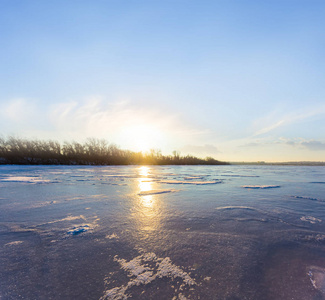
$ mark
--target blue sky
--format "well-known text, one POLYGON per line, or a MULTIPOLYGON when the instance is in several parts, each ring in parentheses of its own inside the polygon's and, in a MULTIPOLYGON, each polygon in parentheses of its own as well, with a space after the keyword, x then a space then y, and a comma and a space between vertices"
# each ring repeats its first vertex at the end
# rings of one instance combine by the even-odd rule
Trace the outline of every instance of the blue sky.
POLYGON ((325 161, 325 137, 323 131, 325 127, 325 2, 312 0, 252 1, 120 1, 30 1, 0 0, 0 134, 4 137, 11 135, 32 138, 82 141, 88 137, 104 138, 120 147, 138 151, 157 148, 167 155, 174 150, 204 157, 210 155, 218 159, 234 161, 293 161, 298 160, 325 161))

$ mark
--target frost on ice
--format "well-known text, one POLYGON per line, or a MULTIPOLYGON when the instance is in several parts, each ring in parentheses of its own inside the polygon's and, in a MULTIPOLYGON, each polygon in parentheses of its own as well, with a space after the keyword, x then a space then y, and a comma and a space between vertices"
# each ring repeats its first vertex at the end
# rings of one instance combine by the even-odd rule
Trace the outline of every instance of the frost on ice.
POLYGON ((315 266, 311 266, 308 275, 312 284, 314 288, 322 292, 323 293, 325 293, 325 269, 320 267, 315 266))
POLYGON ((7 243, 3 246, 12 246, 19 245, 23 243, 23 241, 14 241, 12 242, 7 243))
POLYGON ((305 222, 308 222, 312 224, 320 223, 321 221, 321 220, 316 218, 312 216, 304 216, 299 219, 305 222))
POLYGON ((40 177, 22 176, 8 176, 10 177, 2 178, 1 181, 8 182, 20 182, 36 184, 39 183, 50 183, 51 181, 46 179, 38 178, 40 177))
POLYGON ((189 274, 177 266, 172 263, 169 257, 159 258, 153 253, 146 253, 136 257, 129 261, 119 258, 115 256, 114 260, 119 263, 122 269, 127 272, 127 275, 130 279, 127 284, 107 290, 104 293, 100 300, 126 299, 132 296, 127 293, 129 289, 134 286, 146 285, 159 278, 168 278, 172 279, 179 278, 183 281, 183 286, 187 285, 188 286, 196 285, 195 280, 191 278, 189 274))

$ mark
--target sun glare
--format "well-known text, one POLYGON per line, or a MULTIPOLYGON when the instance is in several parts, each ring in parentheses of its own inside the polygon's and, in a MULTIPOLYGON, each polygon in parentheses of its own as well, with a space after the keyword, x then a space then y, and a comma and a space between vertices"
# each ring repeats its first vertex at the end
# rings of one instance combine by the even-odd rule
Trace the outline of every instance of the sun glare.
POLYGON ((139 152, 146 152, 152 149, 157 149, 162 147, 164 141, 162 132, 158 129, 154 127, 147 125, 138 125, 136 126, 128 127, 124 129, 121 135, 128 148, 134 151, 139 152))

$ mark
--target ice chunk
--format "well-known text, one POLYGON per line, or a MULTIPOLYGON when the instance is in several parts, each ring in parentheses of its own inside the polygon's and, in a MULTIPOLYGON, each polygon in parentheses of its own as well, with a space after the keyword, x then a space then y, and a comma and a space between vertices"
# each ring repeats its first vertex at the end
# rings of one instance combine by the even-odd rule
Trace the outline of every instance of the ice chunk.
POLYGON ((221 176, 230 177, 256 177, 254 178, 259 177, 261 176, 253 175, 226 175, 222 174, 221 176))
POLYGON ((215 209, 220 210, 230 210, 239 209, 250 210, 257 211, 257 209, 251 207, 243 206, 224 206, 222 207, 218 207, 215 209))
POLYGON ((66 233, 68 234, 75 235, 81 234, 80 233, 88 231, 90 228, 90 226, 88 225, 80 225, 82 226, 74 227, 70 230, 66 233))
POLYGON ((208 181, 191 181, 173 180, 161 180, 160 183, 171 184, 185 184, 200 185, 217 184, 222 182, 220 180, 208 181))
POLYGON ((321 201, 319 199, 310 197, 300 196, 290 196, 293 198, 306 200, 319 201, 321 201))
POLYGON ((144 196, 151 195, 160 194, 167 193, 176 192, 180 190, 170 189, 162 189, 160 190, 152 190, 146 191, 142 191, 137 195, 144 196))
POLYGON ((278 185, 246 185, 241 187, 244 187, 242 188, 253 189, 267 189, 276 188, 280 188, 280 186, 278 185))

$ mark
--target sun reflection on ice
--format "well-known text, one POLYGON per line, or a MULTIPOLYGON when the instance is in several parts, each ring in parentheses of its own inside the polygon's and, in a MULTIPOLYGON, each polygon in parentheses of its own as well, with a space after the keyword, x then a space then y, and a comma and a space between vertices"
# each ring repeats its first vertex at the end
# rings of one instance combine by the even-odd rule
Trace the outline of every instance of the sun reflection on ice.
MULTIPOLYGON (((153 190, 152 185, 154 184, 150 181, 143 181, 143 179, 137 179, 139 180, 138 185, 140 193, 144 192, 148 192, 153 190)), ((141 197, 142 201, 141 201, 144 206, 148 207, 152 207, 154 203, 153 195, 142 195, 141 197)))
MULTIPOLYGON (((153 182, 148 177, 150 173, 150 168, 146 166, 143 166, 139 167, 139 175, 145 177, 143 178, 138 179, 138 183, 139 193, 152 191, 153 189, 153 182)), ((148 207, 153 207, 154 201, 152 200, 154 200, 152 195, 145 195, 141 196, 141 202, 143 206, 148 207)))
POLYGON ((154 186, 156 183, 151 180, 149 176, 151 171, 150 167, 144 166, 138 168, 138 174, 142 177, 137 179, 137 187, 138 189, 137 194, 139 195, 138 199, 137 208, 138 213, 136 217, 137 217, 139 223, 142 230, 155 230, 159 224, 159 203, 157 195, 150 195, 150 191, 154 191, 154 186))
POLYGON ((150 168, 146 166, 142 166, 138 168, 139 172, 139 175, 146 177, 148 177, 150 169, 150 168))

